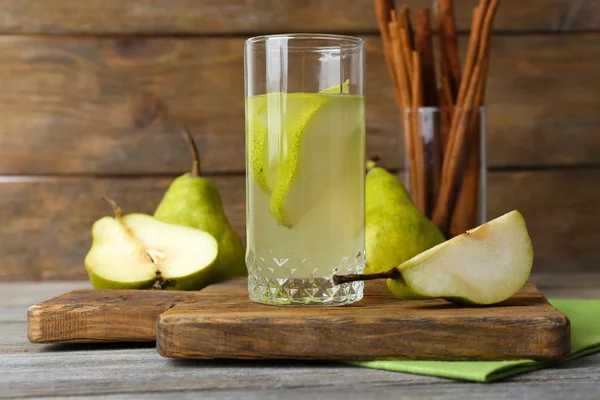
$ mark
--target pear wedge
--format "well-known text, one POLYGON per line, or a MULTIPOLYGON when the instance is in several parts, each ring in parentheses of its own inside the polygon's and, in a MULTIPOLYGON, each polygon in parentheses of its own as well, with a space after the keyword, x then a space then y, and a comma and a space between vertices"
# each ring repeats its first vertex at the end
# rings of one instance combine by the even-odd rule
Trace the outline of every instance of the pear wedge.
POLYGON ((214 237, 206 232, 188 227, 172 225, 157 220, 149 215, 137 214, 122 215, 120 209, 115 206, 115 216, 102 218, 94 223, 92 230, 92 245, 85 259, 85 266, 93 287, 99 289, 142 289, 199 290, 212 282, 217 271, 218 244, 214 237))
POLYGON ((268 100, 267 96, 262 95, 260 96, 254 96, 246 99, 246 108, 245 113, 246 117, 247 151, 247 168, 251 176, 255 181, 259 187, 267 193, 271 193, 266 180, 266 173, 264 169, 267 162, 267 128, 263 118, 268 100))
POLYGON ((328 173, 329 167, 343 161, 334 161, 330 157, 341 157, 341 153, 356 154, 363 144, 360 132, 364 132, 364 99, 360 96, 349 95, 345 96, 311 95, 315 98, 311 102, 311 112, 307 112, 288 126, 286 133, 286 148, 277 166, 277 179, 272 191, 269 207, 271 214, 280 225, 292 228, 318 201, 328 188, 329 181, 321 176, 328 173), (343 121, 344 126, 336 126, 338 121, 343 121))
MULTIPOLYGON (((305 121, 317 109, 323 104, 323 100, 310 93, 297 93, 289 95, 299 99, 288 103, 288 93, 272 92, 267 94, 250 97, 246 99, 246 112, 247 168, 254 180, 261 189, 270 194, 277 178, 277 170, 279 159, 279 146, 281 134, 296 125, 298 121, 305 121)), ((349 79, 341 85, 335 85, 323 90, 320 94, 349 93, 349 79)))
POLYGON ((523 286, 529 277, 533 263, 533 249, 523 216, 517 211, 513 211, 453 238, 414 257, 398 267, 402 279, 388 281, 388 287, 394 294, 396 286, 403 283, 413 292, 428 298, 442 298, 460 303, 477 304, 484 305, 497 303, 509 298, 523 286))
POLYGON ((354 281, 388 278, 387 287, 396 295, 402 298, 441 298, 460 304, 488 305, 502 302, 516 293, 526 282, 530 274, 533 263, 533 249, 524 218, 515 210, 464 233, 421 253, 400 265, 385 272, 361 275, 336 275, 333 279, 337 285, 354 281))

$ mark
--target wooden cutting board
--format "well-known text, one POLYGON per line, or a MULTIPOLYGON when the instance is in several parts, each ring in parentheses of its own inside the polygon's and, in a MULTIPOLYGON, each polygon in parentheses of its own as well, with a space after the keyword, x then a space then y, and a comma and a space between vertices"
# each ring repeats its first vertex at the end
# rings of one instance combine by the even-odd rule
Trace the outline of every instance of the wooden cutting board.
POLYGON ((28 339, 34 343, 90 343, 113 342, 154 342, 156 335, 156 319, 159 314, 175 306, 197 301, 200 292, 191 292, 136 290, 75 290, 32 306, 28 310, 28 339))
POLYGON ((210 359, 216 358, 255 359, 312 359, 375 360, 398 359, 446 360, 556 359, 564 357, 570 353, 570 328, 568 319, 549 304, 533 284, 527 283, 523 289, 509 300, 492 307, 460 307, 443 300, 401 301, 390 294, 382 281, 367 285, 365 299, 346 307, 316 308, 279 307, 259 305, 248 300, 245 281, 237 281, 224 286, 209 287, 202 292, 197 303, 177 306, 161 314, 157 324, 157 349, 164 357, 210 359))
POLYGON ((442 300, 400 301, 387 292, 384 282, 369 282, 364 300, 349 306, 321 308, 278 307, 255 304, 248 299, 246 281, 242 279, 213 285, 199 292, 123 291, 106 291, 82 290, 71 292, 31 307, 29 311, 28 327, 30 341, 37 343, 127 341, 152 341, 156 338, 158 352, 165 357, 209 359, 214 358, 263 359, 275 358, 298 359, 355 359, 492 360, 525 358, 545 360, 561 358, 570 353, 570 329, 568 319, 551 306, 535 286, 529 283, 512 298, 498 305, 489 307, 459 307, 442 300))

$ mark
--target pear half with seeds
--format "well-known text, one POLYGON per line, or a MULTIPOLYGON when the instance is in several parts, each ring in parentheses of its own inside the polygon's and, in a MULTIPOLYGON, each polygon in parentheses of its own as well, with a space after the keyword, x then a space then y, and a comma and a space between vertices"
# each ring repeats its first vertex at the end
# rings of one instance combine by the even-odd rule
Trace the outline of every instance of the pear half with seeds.
POLYGON ((142 289, 197 290, 201 289, 214 281, 217 268, 218 243, 209 233, 193 228, 168 224, 145 214, 129 214, 124 216, 117 205, 113 203, 115 216, 102 218, 94 223, 92 230, 92 245, 85 259, 85 266, 93 287, 97 289, 142 289))

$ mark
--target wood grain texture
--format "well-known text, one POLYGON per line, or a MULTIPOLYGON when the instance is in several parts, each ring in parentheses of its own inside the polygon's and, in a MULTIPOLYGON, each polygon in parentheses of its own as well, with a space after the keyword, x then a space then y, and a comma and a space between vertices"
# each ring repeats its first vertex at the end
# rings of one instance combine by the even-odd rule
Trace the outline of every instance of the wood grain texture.
MULTIPOLYGON (((92 289, 88 281, 79 280, 77 281, 53 281, 39 282, 35 281, 25 282, 0 282, 0 322, 27 322, 27 308, 33 304, 42 302, 48 299, 73 290, 92 289)), ((567 298, 600 298, 600 273, 582 273, 572 272, 568 274, 568 279, 564 279, 564 275, 553 273, 534 273, 530 276, 530 280, 546 297, 567 298)))
MULTIPOLYGON (((106 343, 102 344, 40 345, 28 343, 26 336, 26 322, 24 318, 19 322, 3 323, 0 333, 0 398, 31 397, 52 399, 67 396, 78 399, 198 398, 231 399, 300 399, 326 397, 333 399, 373 399, 377 398, 438 399, 479 399, 504 400, 540 398, 554 400, 570 398, 597 400, 600 372, 600 353, 530 373, 518 375, 492 385, 470 384, 440 378, 355 367, 342 364, 304 361, 167 360, 156 354, 155 348, 141 345, 106 343)), ((30 304, 58 295, 69 289, 77 289, 86 286, 86 282, 46 282, 42 283, 0 283, 0 316, 4 306, 20 307, 20 314, 24 317, 30 304)), ((570 274, 567 280, 564 274, 533 274, 532 279, 548 297, 600 297, 600 274, 570 274)))
POLYGON ((12 354, 3 356, 0 379, 4 389, 0 398, 13 398, 17 396, 34 396, 92 398, 128 399, 153 398, 253 399, 304 399, 308 398, 355 399, 397 399, 401 392, 401 399, 490 399, 513 400, 537 399, 562 400, 569 398, 596 400, 598 387, 597 376, 600 372, 600 353, 553 367, 514 377, 492 385, 473 384, 432 377, 368 369, 332 363, 291 361, 259 362, 184 360, 169 362, 155 354, 155 349, 134 349, 130 350, 57 352, 41 354, 12 354))
POLYGON ((179 304, 192 303, 198 300, 197 292, 128 290, 75 290, 34 305, 27 310, 28 338, 31 343, 86 343, 111 342, 151 342, 155 341, 156 319, 159 314, 179 304))
MULTIPOLYGON (((152 213, 172 178, 110 178, 98 179, 76 178, 16 178, 0 180, 0 235, 0 251, 3 255, 0 271, 0 280, 41 280, 88 279, 82 262, 91 244, 90 228, 94 221, 112 212, 102 197, 107 195, 118 201, 126 212, 152 213)), ((600 231, 595 227, 600 225, 600 216, 597 205, 600 201, 600 170, 566 170, 562 171, 490 172, 488 186, 488 218, 494 218, 516 208, 525 216, 535 251, 534 272, 597 272, 600 264, 600 231)), ((241 236, 245 237, 245 179, 240 174, 208 178, 220 189, 226 212, 234 228, 241 236)))
POLYGON ((247 298, 247 279, 239 279, 225 285, 209 286, 199 293, 196 303, 177 305, 158 316, 156 337, 158 353, 165 357, 202 359, 277 359, 356 360, 396 360, 401 359, 448 360, 559 359, 570 354, 570 324, 566 317, 551 306, 533 284, 528 283, 514 296, 496 306, 484 307, 462 307, 440 300, 400 301, 390 293, 384 281, 366 283, 364 299, 345 307, 310 308, 278 307, 255 304, 247 298))
MULTIPOLYGON (((210 400, 254 399, 267 400, 302 400, 308 398, 326 397, 331 400, 366 399, 393 399, 398 398, 398 392, 402 393, 402 400, 442 399, 447 400, 479 400, 483 398, 491 400, 539 399, 550 400, 563 400, 567 397, 574 394, 581 400, 597 400, 598 384, 591 381, 568 381, 548 383, 524 383, 520 382, 490 385, 467 384, 462 382, 452 383, 433 382, 424 384, 372 386, 367 384, 353 388, 346 385, 323 388, 277 388, 244 390, 243 392, 234 390, 210 391, 210 400)), ((207 392, 193 391, 181 391, 173 390, 150 394, 145 391, 132 393, 102 396, 103 400, 125 399, 169 399, 175 397, 183 400, 196 399, 201 395, 205 396, 207 392)), ((91 396, 77 396, 69 399, 75 400, 96 398, 91 396)), ((576 368, 579 363, 571 362, 572 368, 576 368)), ((43 400, 49 400, 54 398, 48 397, 38 397, 43 400)))
MULTIPOLYGON (((200 146, 202 172, 242 172, 244 165, 243 38, 151 38, 41 37, 4 37, 0 42, 0 104, 4 112, 0 131, 0 174, 153 174, 180 173, 190 168, 188 151, 179 133, 181 123, 189 126, 200 146)), ((519 167, 600 165, 600 117, 595 100, 600 89, 600 34, 583 35, 519 36, 494 37, 488 93, 488 164, 493 168, 519 167)), ((398 112, 378 37, 367 37, 367 153, 379 153, 390 168, 401 166, 398 112)))
POLYGON ((263 361, 211 360, 166 360, 157 355, 155 349, 128 349, 105 351, 59 349, 42 354, 3 354, 0 379, 4 389, 0 395, 6 398, 21 396, 95 396, 120 395, 140 398, 149 395, 177 398, 188 393, 196 394, 196 398, 243 399, 262 399, 262 395, 269 399, 289 398, 300 399, 306 393, 311 398, 325 397, 339 399, 394 399, 405 390, 415 398, 421 393, 420 399, 446 399, 445 393, 449 392, 457 398, 460 394, 467 396, 471 390, 480 395, 467 398, 473 399, 527 399, 526 392, 518 394, 517 388, 539 388, 535 393, 551 393, 542 389, 548 385, 564 397, 544 397, 539 398, 565 399, 578 392, 575 383, 583 387, 581 399, 597 399, 597 393, 590 390, 598 385, 596 377, 600 370, 600 355, 596 354, 553 367, 515 377, 493 385, 471 384, 433 377, 367 369, 333 363, 290 361, 263 361), (507 390, 510 396, 502 395, 507 390), (370 395, 380 393, 385 396, 370 395), (338 392, 344 395, 335 397, 338 392))
MULTIPOLYGON (((167 3, 161 0, 132 0, 125 2, 118 0, 89 1, 67 0, 40 1, 32 0, 0 0, 0 7, 3 17, 0 23, 0 33, 40 33, 111 34, 214 34, 296 32, 377 32, 377 27, 372 8, 372 0, 311 0, 307 1, 289 0, 222 0, 172 0, 167 3)), ((524 2, 517 0, 502 0, 494 28, 500 31, 576 31, 597 30, 600 24, 600 7, 595 0, 531 0, 524 2)), ((477 0, 455 1, 458 29, 468 31, 471 12, 477 0)), ((406 0, 401 3, 413 6, 431 6, 431 0, 406 0)))
POLYGON ((468 308, 458 307, 441 300, 409 302, 398 302, 381 282, 369 282, 365 290, 365 299, 349 307, 329 308, 325 314, 322 309, 306 308, 264 307, 248 300, 246 279, 239 279, 210 286, 199 292, 121 290, 75 290, 34 305, 28 308, 27 331, 31 343, 154 342, 158 332, 158 348, 163 356, 184 358, 261 358, 338 359, 436 359, 496 359, 520 357, 549 359, 563 356, 568 353, 570 338, 567 319, 551 307, 532 284, 528 284, 514 297, 498 306, 468 308), (463 338, 467 331, 475 344, 465 346, 463 338), (340 341, 341 329, 345 340, 340 341), (444 332, 438 338, 435 332, 444 332))
POLYGON ((155 349, 127 349, 103 351, 65 349, 41 354, 10 354, 2 356, 0 383, 4 386, 0 398, 13 398, 19 396, 50 398, 73 396, 88 399, 106 398, 115 399, 165 398, 242 399, 304 399, 308 398, 355 399, 394 399, 398 398, 417 399, 471 399, 514 400, 537 399, 560 400, 574 398, 584 400, 597 400, 598 386, 597 376, 600 372, 600 353, 516 377, 492 385, 472 384, 433 377, 353 367, 334 363, 289 361, 245 361, 165 360, 157 355, 155 349))

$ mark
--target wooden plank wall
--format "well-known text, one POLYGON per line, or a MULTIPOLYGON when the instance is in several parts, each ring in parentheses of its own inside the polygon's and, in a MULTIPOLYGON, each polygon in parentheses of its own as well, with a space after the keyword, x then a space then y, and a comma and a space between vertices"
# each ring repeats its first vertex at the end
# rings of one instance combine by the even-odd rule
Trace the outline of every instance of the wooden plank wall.
MULTIPOLYGON (((91 222, 110 211, 100 197, 110 194, 128 211, 152 212, 171 179, 189 168, 188 154, 177 127, 187 123, 201 147, 201 171, 219 187, 234 228, 244 235, 243 40, 249 36, 264 33, 299 31, 358 34, 367 40, 367 107, 368 153, 379 152, 388 167, 399 167, 397 114, 370 0, 138 0, 52 0, 0 0, 0 241, 0 280, 86 279, 82 263, 90 243, 91 222)), ((593 0, 503 0, 495 28, 488 97, 489 218, 517 207, 526 216, 536 253, 535 271, 567 272, 600 270, 600 17, 600 2, 593 0)), ((474 0, 456 0, 459 30, 466 32, 474 0)), ((431 0, 411 0, 406 4, 429 5, 431 0)))

